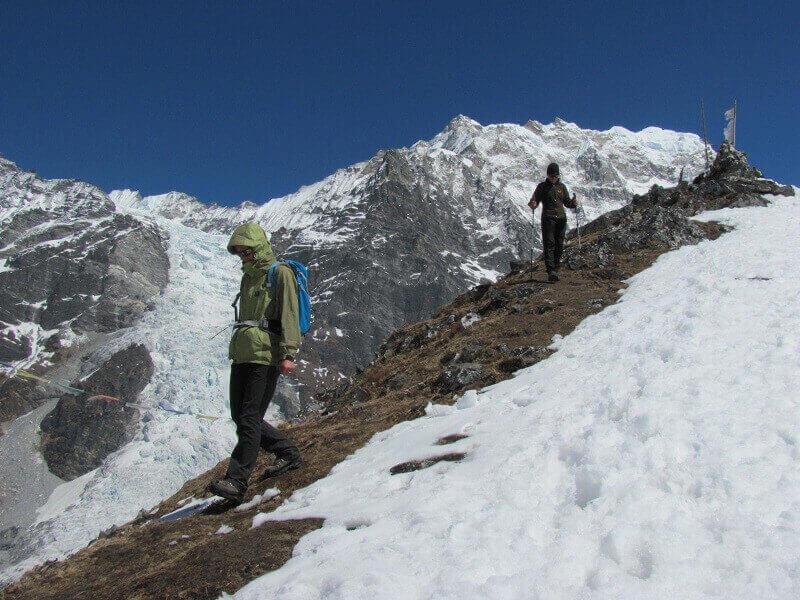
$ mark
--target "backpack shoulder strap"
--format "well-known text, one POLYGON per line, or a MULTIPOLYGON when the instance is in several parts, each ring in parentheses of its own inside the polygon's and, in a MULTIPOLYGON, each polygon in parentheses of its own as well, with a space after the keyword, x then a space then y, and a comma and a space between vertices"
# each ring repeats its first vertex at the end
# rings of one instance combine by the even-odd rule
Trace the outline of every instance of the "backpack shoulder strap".
POLYGON ((276 292, 277 284, 277 280, 276 269, 281 263, 281 261, 276 261, 269 267, 268 274, 268 282, 274 295, 276 292))

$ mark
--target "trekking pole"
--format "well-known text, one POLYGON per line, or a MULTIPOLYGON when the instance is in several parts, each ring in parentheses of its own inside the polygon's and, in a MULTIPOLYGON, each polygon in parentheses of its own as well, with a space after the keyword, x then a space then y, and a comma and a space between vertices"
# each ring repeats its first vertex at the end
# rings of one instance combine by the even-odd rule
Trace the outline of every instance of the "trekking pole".
POLYGON ((230 324, 224 326, 211 337, 210 340, 213 340, 230 327, 232 326, 230 324))

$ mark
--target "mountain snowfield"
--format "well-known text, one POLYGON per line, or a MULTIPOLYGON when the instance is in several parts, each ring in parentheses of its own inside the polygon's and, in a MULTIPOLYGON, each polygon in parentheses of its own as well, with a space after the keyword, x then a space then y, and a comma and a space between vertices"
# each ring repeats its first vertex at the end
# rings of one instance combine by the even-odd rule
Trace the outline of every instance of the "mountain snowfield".
MULTIPOLYGON (((684 168, 686 180, 700 172, 704 147, 697 136, 651 128, 636 133, 617 127, 604 132, 584 130, 569 122, 484 125, 459 116, 440 135, 407 148, 386 152, 340 171, 320 182, 260 206, 248 203, 235 208, 208 206, 178 192, 145 198, 133 191, 113 191, 104 201, 102 192, 87 184, 31 179, 33 188, 28 195, 6 194, 2 199, 2 222, 23 210, 80 210, 74 217, 85 220, 85 206, 60 192, 65 185, 84 186, 91 210, 113 206, 116 212, 156 226, 168 236, 169 284, 151 309, 135 325, 116 332, 110 340, 93 349, 87 364, 96 364, 132 342, 146 345, 156 368, 152 379, 138 400, 149 407, 164 399, 184 410, 224 417, 214 422, 153 410, 143 412, 141 430, 133 441, 111 456, 96 470, 55 490, 27 535, 30 557, 4 571, 1 577, 15 579, 26 570, 46 560, 62 558, 82 548, 109 526, 122 524, 172 494, 185 481, 203 472, 227 456, 234 442, 233 425, 227 418, 227 382, 226 333, 212 337, 232 319, 230 304, 241 277, 237 262, 224 250, 231 228, 245 220, 259 221, 288 254, 303 257, 312 269, 316 330, 304 345, 332 356, 335 343, 351 353, 359 334, 376 348, 391 323, 401 323, 408 308, 401 305, 383 328, 364 326, 372 311, 350 299, 358 285, 340 269, 341 262, 324 263, 337 250, 363 261, 347 265, 352 275, 362 275, 374 261, 397 250, 400 270, 386 273, 387 280, 398 285, 406 280, 415 295, 427 285, 406 271, 410 257, 393 232, 375 233, 374 192, 380 181, 396 181, 386 159, 399 156, 411 179, 407 184, 421 189, 430 206, 402 206, 424 214, 436 204, 450 203, 460 227, 453 239, 436 239, 439 257, 462 292, 485 277, 497 277, 510 257, 527 254, 538 238, 526 205, 548 162, 558 160, 569 188, 583 198, 589 220, 628 201, 631 194, 646 191, 652 184, 673 185, 684 168), (343 311, 339 304, 352 306, 352 314, 343 311), (462 248, 462 237, 471 243, 462 248)), ((24 324, 34 341, 47 332, 33 321, 24 324)), ((382 289, 362 295, 372 300, 389 289, 371 273, 382 289)), ((17 173, 15 183, 21 191, 27 179, 17 173)), ((340 364, 330 366, 334 377, 340 376, 340 364)), ((401 230, 407 223, 395 220, 393 226, 401 230)))
POLYGON ((720 238, 664 254, 651 267, 632 278, 618 303, 583 321, 570 335, 553 341, 554 355, 481 392, 468 392, 453 406, 430 406, 426 417, 400 424, 380 434, 314 484, 294 494, 274 512, 255 516, 253 528, 268 520, 324 517, 325 526, 302 538, 286 565, 251 582, 233 596, 236 600, 280 599, 465 598, 791 598, 800 590, 800 326, 800 206, 795 198, 773 198, 769 207, 729 209, 705 213, 698 220, 716 220, 735 228, 720 238), (417 472, 389 475, 392 465, 454 452, 467 454, 461 462, 441 462, 417 472), (433 445, 440 437, 458 433, 468 436, 451 446, 433 445))

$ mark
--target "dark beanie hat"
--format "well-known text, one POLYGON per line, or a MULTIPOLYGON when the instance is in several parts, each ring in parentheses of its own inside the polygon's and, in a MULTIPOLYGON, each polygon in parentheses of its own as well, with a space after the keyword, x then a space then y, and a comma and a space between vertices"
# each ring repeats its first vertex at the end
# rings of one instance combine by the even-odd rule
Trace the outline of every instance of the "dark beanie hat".
POLYGON ((558 164, 554 162, 548 165, 547 170, 547 176, 559 176, 560 173, 558 164))

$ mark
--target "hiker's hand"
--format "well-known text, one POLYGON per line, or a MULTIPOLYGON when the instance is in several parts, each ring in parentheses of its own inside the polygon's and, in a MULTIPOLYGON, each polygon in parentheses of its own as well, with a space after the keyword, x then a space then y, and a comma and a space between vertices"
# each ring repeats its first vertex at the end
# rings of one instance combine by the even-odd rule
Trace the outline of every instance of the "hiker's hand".
POLYGON ((531 199, 528 204, 532 211, 533 212, 537 208, 538 204, 539 203, 532 199, 531 199))
POLYGON ((280 374, 286 376, 294 372, 296 368, 296 364, 292 361, 285 358, 279 365, 278 367, 280 374))

